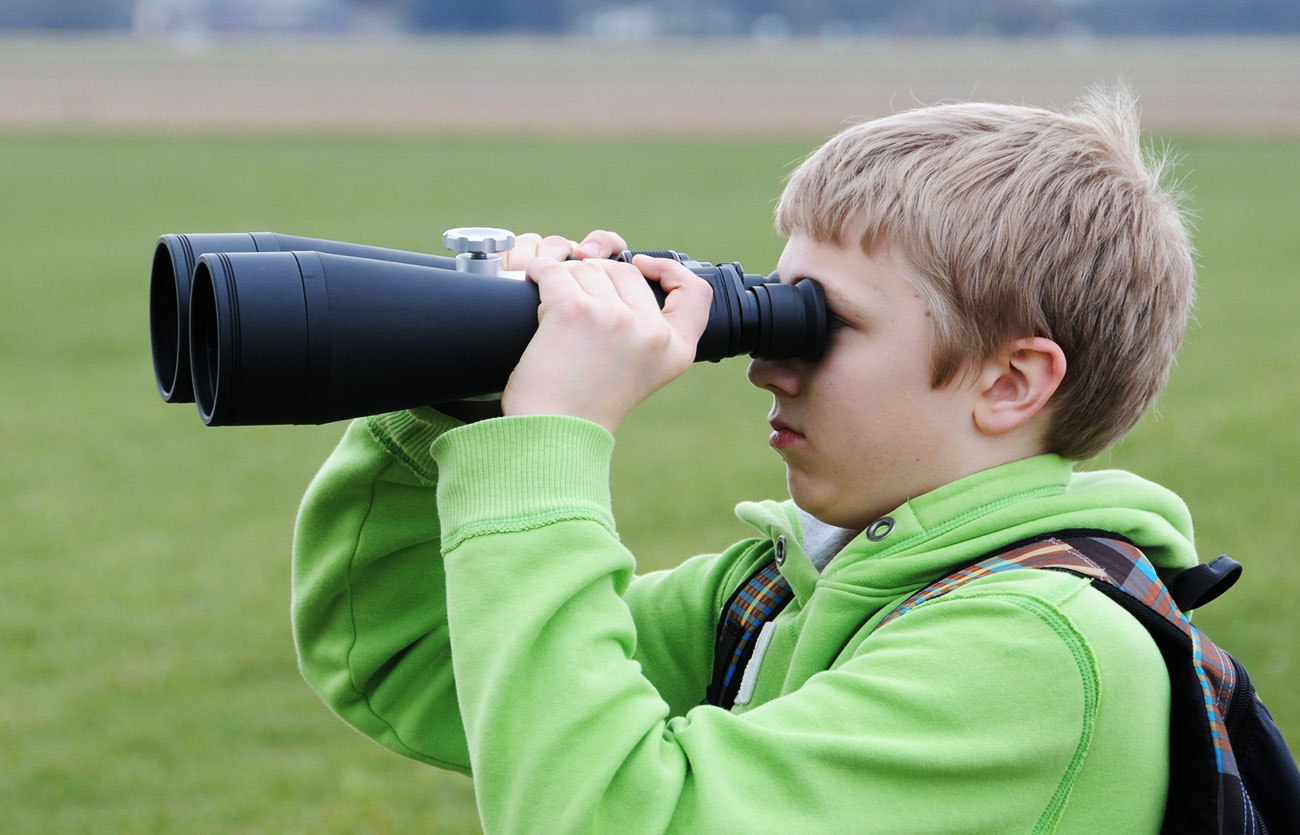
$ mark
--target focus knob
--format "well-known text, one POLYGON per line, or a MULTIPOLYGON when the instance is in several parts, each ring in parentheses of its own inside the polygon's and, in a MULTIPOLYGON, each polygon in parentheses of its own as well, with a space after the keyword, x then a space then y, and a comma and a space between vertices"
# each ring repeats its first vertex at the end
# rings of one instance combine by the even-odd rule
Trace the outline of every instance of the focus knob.
POLYGON ((503 261, 496 253, 509 251, 513 246, 516 237, 510 230, 491 227, 459 227, 445 231, 443 235, 443 244, 446 249, 458 253, 456 257, 456 268, 461 271, 484 275, 500 275, 503 261))
POLYGON ((443 244, 446 249, 459 253, 478 253, 483 255, 508 251, 513 247, 515 236, 510 230, 490 227, 457 227, 443 233, 443 244))

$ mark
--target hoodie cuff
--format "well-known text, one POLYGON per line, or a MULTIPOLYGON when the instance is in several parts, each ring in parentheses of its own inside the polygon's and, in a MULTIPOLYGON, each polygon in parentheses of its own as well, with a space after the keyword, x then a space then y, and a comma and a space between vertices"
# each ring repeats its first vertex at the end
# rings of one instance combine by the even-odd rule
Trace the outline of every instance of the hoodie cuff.
POLYGON ((437 482, 437 466, 430 452, 431 444, 445 432, 463 425, 461 421, 427 407, 389 413, 365 418, 372 437, 392 455, 414 473, 423 482, 431 485, 437 482))
POLYGON ((486 420, 457 428, 436 438, 431 450, 439 475, 437 497, 443 533, 443 551, 447 554, 467 538, 492 533, 517 532, 569 520, 589 520, 614 533, 609 484, 610 461, 614 444, 613 436, 602 426, 579 418, 559 416, 517 416, 486 420))

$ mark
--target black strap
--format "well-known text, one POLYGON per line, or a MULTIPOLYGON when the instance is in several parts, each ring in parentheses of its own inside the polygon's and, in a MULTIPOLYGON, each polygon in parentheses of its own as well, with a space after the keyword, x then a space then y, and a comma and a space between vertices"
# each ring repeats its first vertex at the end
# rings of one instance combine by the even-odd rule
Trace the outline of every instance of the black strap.
POLYGON ((1169 585, 1169 591, 1179 609, 1186 612, 1196 609, 1216 599, 1234 585, 1242 573, 1242 565, 1224 554, 1207 563, 1199 564, 1178 574, 1169 585))

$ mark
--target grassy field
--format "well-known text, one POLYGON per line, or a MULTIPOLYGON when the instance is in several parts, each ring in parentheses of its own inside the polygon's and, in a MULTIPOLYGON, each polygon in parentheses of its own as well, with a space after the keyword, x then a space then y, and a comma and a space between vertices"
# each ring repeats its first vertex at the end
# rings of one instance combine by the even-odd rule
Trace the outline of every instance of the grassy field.
MULTIPOLYGON (((416 249, 436 250, 442 228, 477 223, 578 234, 597 225, 623 230, 636 246, 678 248, 706 260, 740 259, 753 271, 770 269, 780 248, 768 219, 783 173, 814 141, 603 141, 212 139, 0 135, 0 451, 0 528, 8 544, 0 572, 0 828, 7 832, 475 832, 477 825, 470 782, 403 761, 349 731, 322 707, 296 674, 287 616, 290 531, 298 497, 342 427, 207 429, 189 407, 163 405, 154 392, 147 339, 146 274, 153 241, 160 232, 270 230, 416 249)), ((1238 590, 1202 614, 1200 623, 1247 662, 1290 740, 1300 742, 1296 542, 1300 540, 1300 351, 1296 347, 1300 142, 1173 139, 1195 207, 1202 274, 1198 318, 1161 408, 1098 465, 1132 467, 1184 494, 1193 509, 1204 556, 1229 551, 1248 565, 1238 590)), ((744 384, 741 363, 698 367, 646 404, 620 432, 614 491, 622 533, 647 568, 664 566, 742 534, 729 509, 739 499, 781 494, 781 466, 764 445, 766 397, 744 384)))

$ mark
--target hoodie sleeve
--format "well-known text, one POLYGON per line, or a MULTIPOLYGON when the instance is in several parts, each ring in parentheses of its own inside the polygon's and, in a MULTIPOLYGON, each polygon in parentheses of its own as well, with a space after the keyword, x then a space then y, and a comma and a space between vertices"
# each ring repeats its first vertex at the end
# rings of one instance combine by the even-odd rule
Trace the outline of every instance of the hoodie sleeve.
MULTIPOLYGON (((1092 647, 1060 609, 1086 586, 1069 577, 1048 578, 1060 600, 1044 605, 1036 596, 1011 594, 955 599, 910 613, 833 670, 815 675, 792 692, 740 714, 703 705, 678 716, 636 661, 636 644, 645 639, 626 601, 635 563, 616 539, 605 495, 612 437, 601 427, 574 419, 520 417, 490 421, 447 433, 433 445, 438 464, 451 654, 485 833, 562 832, 972 832, 1156 831, 1162 806, 1164 751, 1148 731, 1167 709, 1167 696, 1116 708, 1144 744, 1100 790, 1075 791, 1090 780, 1089 753, 1129 742, 1121 730, 1097 731, 1103 696, 1102 675, 1092 647)), ((655 640, 671 641, 693 624, 665 627, 655 640)), ((792 629, 789 612, 776 622, 792 629)))
POLYGON ((293 549, 291 618, 301 672, 323 701, 345 721, 391 750, 427 763, 467 773, 469 762, 451 669, 439 527, 434 495, 436 469, 427 451, 432 440, 460 422, 428 409, 354 421, 312 482, 299 510, 293 549))
MULTIPOLYGON (((378 416, 352 423, 311 484, 300 507, 293 550, 291 618, 301 673, 325 703, 346 722, 392 751, 429 764, 468 774, 470 765, 453 671, 439 515, 435 497, 438 468, 429 450, 432 442, 461 423, 431 409, 378 416)), ((724 591, 758 543, 745 541, 724 554, 696 557, 670 572, 657 572, 631 581, 624 604, 646 639, 633 650, 635 664, 675 715, 699 704, 708 683, 713 648, 712 638, 724 591)), ((492 629, 510 629, 515 615, 490 586, 483 586, 478 622, 492 629)), ((602 483, 585 502, 584 513, 597 513, 608 504, 608 483, 602 483)), ((515 589, 516 579, 507 577, 491 581, 515 589)), ((612 521, 604 528, 612 537, 612 521)))

